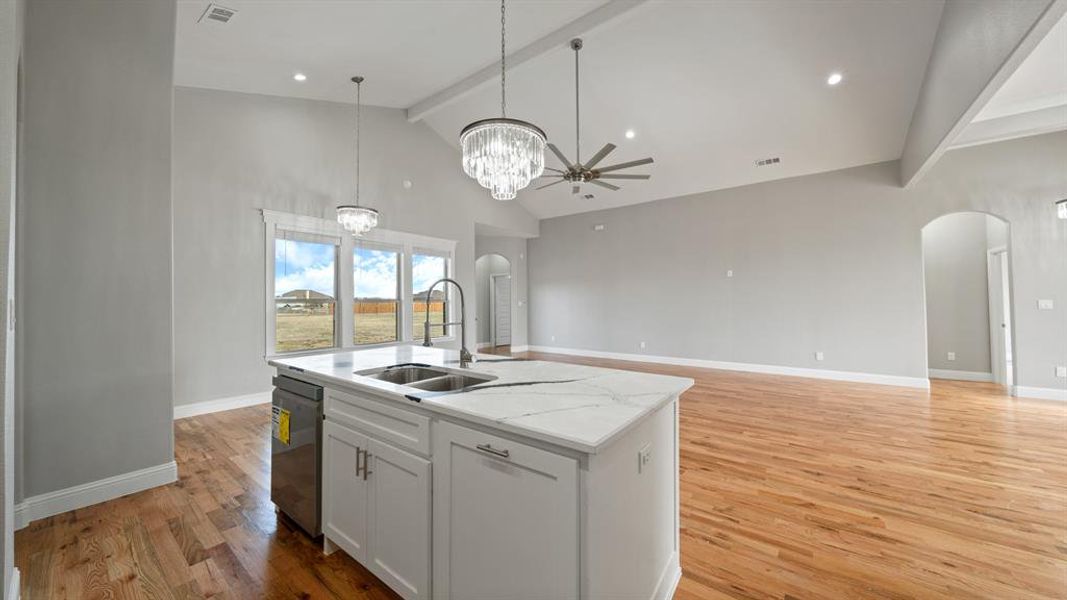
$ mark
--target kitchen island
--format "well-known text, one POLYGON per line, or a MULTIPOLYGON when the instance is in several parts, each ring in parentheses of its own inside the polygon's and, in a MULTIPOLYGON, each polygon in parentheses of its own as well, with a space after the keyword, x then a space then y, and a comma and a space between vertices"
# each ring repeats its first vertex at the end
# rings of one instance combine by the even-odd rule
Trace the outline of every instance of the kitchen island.
POLYGON ((680 575, 678 551, 678 470, 677 399, 693 382, 689 379, 567 364, 486 356, 461 370, 457 351, 417 346, 397 346, 271 360, 279 375, 324 387, 325 411, 323 431, 322 520, 326 553, 340 548, 374 573, 404 598, 618 598, 669 599, 680 575))

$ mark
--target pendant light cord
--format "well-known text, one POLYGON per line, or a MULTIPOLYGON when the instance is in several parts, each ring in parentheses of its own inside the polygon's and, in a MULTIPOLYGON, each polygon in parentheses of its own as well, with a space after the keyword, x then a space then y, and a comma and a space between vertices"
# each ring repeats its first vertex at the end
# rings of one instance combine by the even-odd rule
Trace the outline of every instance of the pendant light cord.
POLYGON ((360 192, 360 155, 361 137, 360 133, 361 117, 361 81, 357 81, 357 122, 356 127, 357 149, 356 165, 357 175, 357 182, 356 205, 359 206, 360 192))
POLYGON ((501 15, 500 19, 501 25, 501 113, 502 117, 506 117, 506 26, 505 0, 501 0, 501 15))

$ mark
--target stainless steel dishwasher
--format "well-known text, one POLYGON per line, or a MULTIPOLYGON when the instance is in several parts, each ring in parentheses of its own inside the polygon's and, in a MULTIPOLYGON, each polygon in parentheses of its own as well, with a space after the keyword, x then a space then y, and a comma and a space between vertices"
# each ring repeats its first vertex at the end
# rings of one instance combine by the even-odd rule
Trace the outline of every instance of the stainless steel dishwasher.
POLYGON ((321 488, 322 466, 323 387, 284 376, 275 376, 273 382, 275 387, 272 398, 271 481, 271 499, 278 509, 312 537, 321 535, 321 488))

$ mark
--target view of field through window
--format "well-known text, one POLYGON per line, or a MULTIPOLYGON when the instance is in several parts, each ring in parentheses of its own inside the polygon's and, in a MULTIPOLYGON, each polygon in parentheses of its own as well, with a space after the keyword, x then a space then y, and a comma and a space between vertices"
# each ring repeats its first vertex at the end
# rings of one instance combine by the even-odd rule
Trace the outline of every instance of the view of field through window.
POLYGON ((334 346, 334 321, 336 309, 335 291, 336 271, 336 248, 333 244, 283 239, 275 239, 275 304, 276 308, 275 349, 280 352, 326 348, 334 346))
MULTIPOLYGON (((278 238, 275 242, 275 304, 276 308, 275 351, 281 353, 335 347, 336 287, 336 246, 332 244, 278 238)), ((401 253, 397 250, 358 247, 353 250, 353 341, 356 345, 394 342, 399 339, 400 304, 399 285, 401 253)), ((413 340, 423 340, 426 294, 431 283, 448 275, 446 258, 441 256, 414 254, 412 258, 412 322, 413 340)), ((440 284, 431 295, 430 318, 433 338, 446 336, 446 328, 441 325, 447 320, 446 289, 440 284)))

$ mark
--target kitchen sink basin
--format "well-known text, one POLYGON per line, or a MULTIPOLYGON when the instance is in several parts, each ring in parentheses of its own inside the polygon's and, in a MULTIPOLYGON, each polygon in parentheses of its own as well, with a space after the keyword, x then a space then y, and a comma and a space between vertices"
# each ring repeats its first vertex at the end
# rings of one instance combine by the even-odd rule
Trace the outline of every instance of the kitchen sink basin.
POLYGON ((468 375, 452 374, 446 375, 410 384, 410 387, 416 388, 421 390, 437 392, 455 391, 492 381, 492 377, 477 377, 468 375))
POLYGON ((416 382, 430 379, 440 377, 448 373, 442 370, 419 366, 409 365, 411 366, 401 366, 389 368, 358 372, 356 374, 399 385, 408 385, 416 382))

